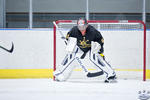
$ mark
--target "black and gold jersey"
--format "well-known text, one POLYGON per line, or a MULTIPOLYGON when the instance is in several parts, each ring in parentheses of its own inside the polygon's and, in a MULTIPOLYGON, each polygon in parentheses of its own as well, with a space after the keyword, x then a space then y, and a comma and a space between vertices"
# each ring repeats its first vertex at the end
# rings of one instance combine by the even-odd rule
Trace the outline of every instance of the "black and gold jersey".
POLYGON ((80 31, 77 27, 78 26, 74 26, 67 34, 66 39, 69 39, 67 38, 72 37, 77 38, 77 46, 84 52, 88 52, 91 48, 91 41, 98 42, 101 46, 102 47, 103 47, 104 41, 104 40, 100 32, 92 26, 90 25, 88 25, 86 29, 86 31, 85 35, 82 35, 80 31))

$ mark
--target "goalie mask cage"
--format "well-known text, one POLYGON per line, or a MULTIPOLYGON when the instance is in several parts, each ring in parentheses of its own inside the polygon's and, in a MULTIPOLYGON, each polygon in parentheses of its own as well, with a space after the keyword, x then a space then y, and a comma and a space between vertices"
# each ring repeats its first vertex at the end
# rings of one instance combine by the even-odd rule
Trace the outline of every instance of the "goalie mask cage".
MULTIPOLYGON (((144 23, 144 22, 136 20, 88 20, 88 24, 92 25, 93 26, 98 30, 99 30, 104 38, 104 54, 106 58, 106 59, 115 70, 118 78, 129 79, 139 79, 145 81, 146 79, 146 27, 144 23)), ((56 23, 58 27, 54 26, 53 30, 54 34, 54 42, 53 40, 54 45, 53 50, 54 48, 54 54, 53 56, 54 58, 53 65, 55 71, 64 58, 65 56, 65 44, 61 38, 61 36, 59 32, 60 31, 62 32, 65 37, 67 33, 73 26, 76 26, 77 21, 73 20, 59 20, 54 23, 56 23)), ((76 70, 74 70, 74 72, 79 72, 71 76, 76 76, 76 78, 80 78, 79 71, 79 69, 81 69, 77 63, 77 65, 75 64, 74 66, 78 66, 76 70)), ((88 68, 90 72, 96 70, 94 66, 89 64, 91 66, 88 68)), ((90 63, 88 62, 83 62, 86 63, 90 63)))

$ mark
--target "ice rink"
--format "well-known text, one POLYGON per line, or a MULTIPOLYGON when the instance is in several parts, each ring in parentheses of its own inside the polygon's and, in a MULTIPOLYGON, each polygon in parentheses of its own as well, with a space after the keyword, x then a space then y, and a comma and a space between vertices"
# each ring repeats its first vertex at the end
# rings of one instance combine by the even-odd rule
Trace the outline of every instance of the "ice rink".
POLYGON ((0 100, 140 100, 138 99, 139 95, 139 91, 144 91, 142 90, 149 91, 150 91, 150 82, 149 80, 145 82, 144 82, 140 80, 118 80, 118 82, 116 83, 103 83, 103 81, 101 80, 70 80, 66 82, 55 82, 51 79, 0 79, 0 100))

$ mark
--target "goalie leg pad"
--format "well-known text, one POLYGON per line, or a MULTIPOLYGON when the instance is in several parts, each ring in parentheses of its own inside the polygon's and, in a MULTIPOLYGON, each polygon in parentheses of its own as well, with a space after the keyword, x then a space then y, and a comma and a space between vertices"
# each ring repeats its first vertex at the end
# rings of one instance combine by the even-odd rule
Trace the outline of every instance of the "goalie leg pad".
POLYGON ((75 59, 76 55, 76 53, 71 53, 73 54, 67 54, 64 59, 60 66, 59 67, 56 71, 54 71, 53 75, 55 76, 55 80, 58 81, 63 81, 67 80, 72 72, 72 71, 74 67, 75 66, 70 66, 75 59))
POLYGON ((93 54, 92 52, 90 56, 91 57, 89 57, 92 62, 93 63, 99 68, 104 71, 107 75, 106 77, 108 77, 116 75, 114 71, 111 67, 110 64, 109 64, 97 53, 93 54))
POLYGON ((57 70, 53 72, 53 74, 55 77, 55 81, 65 81, 64 75, 58 70, 57 70))

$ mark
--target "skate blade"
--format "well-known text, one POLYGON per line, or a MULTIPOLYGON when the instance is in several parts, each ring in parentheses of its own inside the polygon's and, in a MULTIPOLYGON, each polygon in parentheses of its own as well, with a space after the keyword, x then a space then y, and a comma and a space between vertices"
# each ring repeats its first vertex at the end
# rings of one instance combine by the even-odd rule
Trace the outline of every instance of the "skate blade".
POLYGON ((117 83, 117 80, 105 80, 104 83, 117 83))

